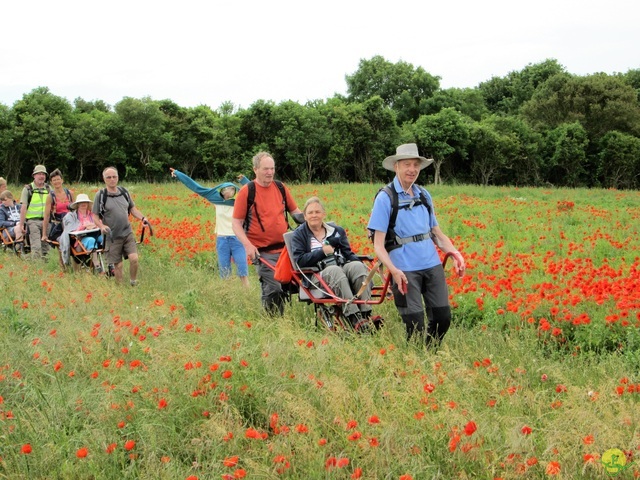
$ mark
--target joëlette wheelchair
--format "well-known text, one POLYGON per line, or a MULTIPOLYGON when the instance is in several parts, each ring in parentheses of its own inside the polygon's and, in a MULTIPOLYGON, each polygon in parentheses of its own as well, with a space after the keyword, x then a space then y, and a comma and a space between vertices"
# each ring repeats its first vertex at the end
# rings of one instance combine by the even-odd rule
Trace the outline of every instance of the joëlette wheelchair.
MULTIPOLYGON (((102 243, 98 243, 97 238, 100 234, 100 229, 92 229, 90 230, 82 230, 69 233, 70 245, 70 259, 73 263, 74 269, 89 271, 94 274, 104 274, 108 277, 113 276, 113 265, 105 265, 104 254, 105 241, 103 237, 102 243), (88 235, 94 236, 96 240, 93 248, 89 249, 82 243, 82 238, 88 235)), ((149 236, 153 236, 153 228, 149 223, 142 226, 140 238, 136 243, 143 244, 146 230, 149 229, 149 236)), ((59 242, 49 240, 49 244, 55 247, 59 247, 59 242)))
POLYGON ((0 228, 0 237, 2 241, 2 247, 4 251, 12 251, 18 256, 29 253, 30 247, 28 240, 28 231, 23 232, 22 237, 20 241, 16 241, 10 234, 8 228, 0 228))
POLYGON ((99 229, 93 229, 69 232, 70 250, 70 258, 73 262, 74 269, 86 270, 92 273, 97 274, 105 272, 105 265, 103 256, 104 248, 104 239, 101 243, 99 240, 101 233, 99 229), (94 240, 93 247, 89 248, 81 241, 86 237, 92 237, 94 240))
MULTIPOLYGON (((343 313, 344 306, 352 303, 357 305, 362 304, 378 305, 391 297, 390 285, 391 281, 391 276, 388 272, 384 272, 381 264, 369 256, 357 256, 366 265, 369 272, 360 289, 352 298, 340 298, 323 279, 319 268, 299 268, 291 256, 291 243, 293 232, 287 232, 283 236, 292 270, 291 282, 288 287, 288 291, 293 294, 297 293, 299 301, 313 305, 316 319, 316 326, 320 325, 331 332, 348 331, 364 332, 380 328, 383 322, 382 317, 378 315, 366 317, 353 326, 343 313), (365 290, 365 286, 372 282, 371 299, 363 300, 359 298, 365 290)), ((260 258, 262 263, 275 270, 275 266, 260 258)))

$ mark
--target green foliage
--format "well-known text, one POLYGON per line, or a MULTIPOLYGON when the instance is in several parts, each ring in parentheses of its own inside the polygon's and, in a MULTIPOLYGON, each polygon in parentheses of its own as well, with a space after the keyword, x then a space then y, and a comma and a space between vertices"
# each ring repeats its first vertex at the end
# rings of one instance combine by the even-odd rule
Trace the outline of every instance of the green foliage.
POLYGON ((68 180, 101 182, 100 173, 106 165, 117 165, 129 180, 161 181, 166 178, 168 167, 179 168, 195 178, 233 179, 239 172, 251 176, 250 158, 261 149, 273 153, 280 178, 289 182, 387 182, 388 174, 380 165, 382 159, 393 152, 400 143, 417 142, 426 155, 434 155, 433 182, 468 183, 503 185, 612 186, 631 189, 640 187, 640 177, 632 163, 633 140, 640 138, 640 114, 638 70, 612 75, 601 73, 583 76, 571 75, 553 58, 489 80, 476 87, 440 89, 439 78, 404 61, 394 63, 377 56, 361 60, 357 70, 346 77, 348 96, 339 95, 301 105, 293 101, 276 102, 260 99, 247 108, 238 108, 228 101, 215 110, 205 105, 185 109, 169 99, 162 100, 125 98, 112 108, 100 100, 75 99, 73 105, 41 86, 28 93, 10 108, 0 105, 0 173, 14 183, 25 183, 35 163, 44 163, 49 169, 60 168, 68 180), (586 143, 577 138, 578 123, 586 135, 586 143), (471 130, 481 140, 477 146, 471 139, 471 130), (611 132, 629 136, 614 141, 611 132))
POLYGON ((415 68, 412 64, 402 61, 393 64, 380 56, 375 56, 368 60, 361 60, 357 71, 345 77, 347 83, 350 101, 363 102, 375 96, 379 96, 386 106, 393 108, 397 113, 399 122, 411 121, 417 119, 420 113, 419 108, 421 101, 430 98, 438 90, 440 78, 430 75, 421 67, 415 68))

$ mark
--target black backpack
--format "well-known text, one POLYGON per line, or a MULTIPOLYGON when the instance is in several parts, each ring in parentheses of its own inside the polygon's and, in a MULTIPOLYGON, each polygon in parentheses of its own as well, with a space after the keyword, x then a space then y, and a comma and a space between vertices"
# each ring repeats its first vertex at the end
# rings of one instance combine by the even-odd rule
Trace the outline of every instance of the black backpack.
MULTIPOLYGON (((255 181, 251 181, 247 184, 248 190, 246 215, 243 224, 244 232, 248 231, 255 212, 255 217, 264 233, 265 229, 257 212, 257 206, 252 210, 252 208, 255 204, 255 196, 256 192, 255 181)), ((273 180, 282 195, 282 203, 284 207, 284 213, 287 224, 289 224, 288 217, 288 205, 287 205, 285 188, 282 182, 277 180, 273 180)))
POLYGON ((103 188, 100 193, 100 201, 99 216, 102 220, 104 217, 104 215, 107 198, 110 197, 114 198, 115 197, 124 196, 128 203, 128 211, 130 212, 133 205, 128 191, 124 187, 117 186, 118 194, 114 195, 108 195, 107 188, 103 188))
MULTIPOLYGON (((373 201, 383 191, 390 197, 391 203, 391 213, 388 226, 385 237, 385 249, 389 252, 400 247, 404 244, 416 241, 421 241, 428 237, 430 233, 421 234, 405 239, 399 240, 395 233, 395 226, 399 209, 410 209, 416 206, 424 205, 427 209, 430 217, 432 213, 432 208, 429 202, 424 189, 418 185, 419 193, 418 200, 410 203, 399 206, 399 201, 398 194, 392 182, 378 190, 373 201)), ((368 238, 373 242, 375 231, 368 228, 368 238)))

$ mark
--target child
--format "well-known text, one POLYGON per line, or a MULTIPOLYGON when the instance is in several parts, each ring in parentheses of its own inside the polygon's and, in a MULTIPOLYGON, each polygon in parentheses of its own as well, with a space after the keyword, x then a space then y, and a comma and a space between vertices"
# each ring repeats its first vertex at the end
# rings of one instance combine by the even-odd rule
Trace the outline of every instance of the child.
POLYGON ((13 240, 17 243, 23 241, 23 233, 20 221, 20 213, 21 205, 16 203, 12 194, 9 190, 4 190, 0 195, 0 228, 4 229, 1 234, 5 237, 7 241, 13 240), (6 238, 7 234, 10 238, 6 238))
MULTIPOLYGON (((247 255, 244 247, 234 234, 232 228, 232 218, 234 202, 233 198, 239 189, 235 184, 228 182, 223 183, 212 188, 203 187, 185 174, 170 167, 172 177, 178 178, 184 185, 213 204, 216 210, 216 223, 215 232, 217 237, 216 246, 217 251, 220 277, 226 280, 231 274, 231 258, 236 263, 237 273, 241 280, 244 287, 249 287, 247 255)), ((242 176, 238 178, 242 185, 249 182, 246 177, 242 176)))

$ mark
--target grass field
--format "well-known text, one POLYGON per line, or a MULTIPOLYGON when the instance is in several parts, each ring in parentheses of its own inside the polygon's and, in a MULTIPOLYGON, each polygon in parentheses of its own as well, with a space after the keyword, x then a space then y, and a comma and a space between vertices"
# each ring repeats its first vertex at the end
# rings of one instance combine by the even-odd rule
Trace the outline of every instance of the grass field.
MULTIPOLYGON (((141 246, 140 285, 134 288, 87 274, 61 273, 56 261, 35 262, 0 253, 0 474, 0 478, 17 479, 254 479, 466 479, 561 478, 566 479, 639 478, 640 469, 640 193, 623 191, 431 186, 439 223, 467 259, 468 273, 462 280, 447 272, 454 320, 442 346, 436 353, 405 339, 404 328, 390 300, 375 310, 386 318, 386 327, 374 336, 335 335, 316 328, 313 308, 294 300, 282 318, 268 318, 261 311, 257 278, 251 270, 251 289, 243 290, 238 279, 221 281, 215 265, 214 208, 177 183, 127 185, 140 209, 154 223, 155 235, 141 246)), ((355 251, 372 254, 365 229, 377 184, 292 185, 298 203, 315 194, 327 202, 328 218, 347 228, 355 251)), ((98 186, 81 185, 73 189, 93 196, 98 186)))

